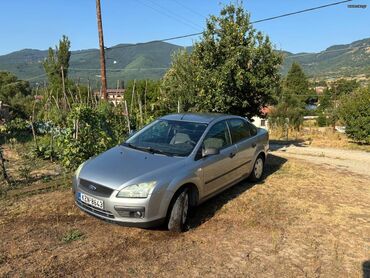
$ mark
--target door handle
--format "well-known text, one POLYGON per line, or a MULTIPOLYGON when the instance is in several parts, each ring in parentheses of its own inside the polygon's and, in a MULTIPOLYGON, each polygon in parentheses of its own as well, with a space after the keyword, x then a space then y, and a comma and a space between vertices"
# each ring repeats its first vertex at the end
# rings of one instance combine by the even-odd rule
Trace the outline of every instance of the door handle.
POLYGON ((255 148, 256 147, 256 143, 252 143, 252 147, 255 148))
POLYGON ((231 152, 229 155, 230 158, 232 158, 237 154, 232 152, 231 152))

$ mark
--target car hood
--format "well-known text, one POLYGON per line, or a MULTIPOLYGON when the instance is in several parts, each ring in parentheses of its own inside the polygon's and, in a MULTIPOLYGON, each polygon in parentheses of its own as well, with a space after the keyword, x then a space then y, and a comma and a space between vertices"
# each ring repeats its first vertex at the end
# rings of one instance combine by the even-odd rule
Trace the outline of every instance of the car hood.
MULTIPOLYGON (((185 159, 181 157, 172 157, 159 154, 153 154, 130 148, 119 145, 101 154, 95 158, 88 161, 80 171, 79 178, 94 182, 113 189, 117 189, 130 180, 150 175, 150 173, 161 172, 167 168, 171 168, 185 159)), ((144 183, 145 180, 139 181, 144 183)))

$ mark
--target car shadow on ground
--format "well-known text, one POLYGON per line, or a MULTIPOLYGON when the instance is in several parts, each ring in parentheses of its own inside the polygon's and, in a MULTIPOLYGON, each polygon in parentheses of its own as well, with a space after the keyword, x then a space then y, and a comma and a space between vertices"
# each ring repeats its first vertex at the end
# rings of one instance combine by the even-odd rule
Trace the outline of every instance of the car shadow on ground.
POLYGON ((264 181, 268 176, 273 174, 281 168, 283 164, 287 162, 287 159, 271 154, 269 154, 265 168, 265 172, 262 181, 255 183, 245 180, 241 182, 210 199, 205 202, 195 209, 192 213, 189 220, 189 228, 192 229, 196 228, 211 219, 216 213, 220 209, 227 203, 237 197, 241 194, 253 187, 264 183, 264 181))
POLYGON ((273 151, 284 149, 290 146, 301 147, 306 147, 310 145, 308 144, 307 143, 307 142, 301 139, 296 139, 298 140, 270 140, 269 144, 270 146, 270 150, 273 151))
POLYGON ((363 278, 370 278, 370 260, 366 261, 364 261, 362 265, 363 274, 363 278))

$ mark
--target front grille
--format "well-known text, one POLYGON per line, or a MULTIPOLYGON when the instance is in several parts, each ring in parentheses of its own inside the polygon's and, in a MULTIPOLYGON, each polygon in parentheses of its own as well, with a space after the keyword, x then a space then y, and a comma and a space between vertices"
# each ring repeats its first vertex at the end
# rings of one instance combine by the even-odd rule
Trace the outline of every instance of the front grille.
POLYGON ((98 184, 87 180, 81 179, 80 180, 79 184, 81 188, 82 188, 86 191, 91 193, 94 195, 104 197, 110 197, 110 196, 114 190, 98 184), (96 188, 95 189, 95 190, 92 189, 96 188))
POLYGON ((92 212, 101 216, 107 217, 112 219, 115 218, 113 214, 109 211, 103 210, 92 206, 88 204, 86 204, 78 200, 76 200, 77 204, 81 207, 85 209, 90 212, 92 212))

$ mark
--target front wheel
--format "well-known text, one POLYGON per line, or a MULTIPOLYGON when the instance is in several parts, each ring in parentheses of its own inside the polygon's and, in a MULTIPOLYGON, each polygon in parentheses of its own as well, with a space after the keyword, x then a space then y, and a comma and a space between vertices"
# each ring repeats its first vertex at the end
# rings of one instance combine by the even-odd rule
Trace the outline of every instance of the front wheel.
POLYGON ((168 230, 172 232, 181 232, 185 230, 188 216, 189 208, 189 194, 187 189, 183 189, 183 190, 176 194, 170 207, 168 222, 168 230))
POLYGON ((264 160, 262 156, 258 156, 255 162, 251 173, 249 177, 250 180, 253 181, 259 181, 262 179, 264 168, 264 160))

